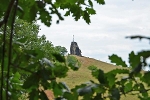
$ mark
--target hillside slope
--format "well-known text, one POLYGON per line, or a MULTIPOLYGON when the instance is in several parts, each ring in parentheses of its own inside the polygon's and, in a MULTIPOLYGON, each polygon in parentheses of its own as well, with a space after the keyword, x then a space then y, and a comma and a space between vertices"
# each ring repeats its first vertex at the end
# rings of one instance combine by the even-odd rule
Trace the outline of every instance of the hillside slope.
MULTIPOLYGON (((70 88, 72 88, 76 85, 77 85, 88 82, 90 80, 94 80, 96 83, 97 81, 93 76, 92 78, 91 71, 87 68, 91 65, 93 65, 100 69, 101 69, 105 72, 107 72, 114 69, 119 68, 121 67, 117 66, 116 66, 108 63, 93 59, 93 58, 84 57, 74 56, 81 62, 81 66, 78 71, 74 71, 70 70, 68 73, 68 76, 67 77, 63 79, 59 79, 58 81, 62 81, 66 83, 70 88)), ((139 100, 136 96, 130 95, 125 95, 127 96, 122 95, 121 98, 121 100, 139 100)))
POLYGON ((81 64, 81 66, 78 71, 74 71, 70 70, 68 73, 68 76, 64 79, 60 79, 61 81, 65 81, 68 85, 70 87, 74 87, 74 86, 79 84, 84 83, 90 80, 95 80, 95 81, 97 80, 93 78, 91 74, 91 71, 87 68, 92 65, 93 65, 100 69, 101 69, 105 72, 107 72, 114 69, 118 68, 120 67, 107 63, 97 60, 93 59, 94 58, 83 57, 75 56, 79 61, 81 64))

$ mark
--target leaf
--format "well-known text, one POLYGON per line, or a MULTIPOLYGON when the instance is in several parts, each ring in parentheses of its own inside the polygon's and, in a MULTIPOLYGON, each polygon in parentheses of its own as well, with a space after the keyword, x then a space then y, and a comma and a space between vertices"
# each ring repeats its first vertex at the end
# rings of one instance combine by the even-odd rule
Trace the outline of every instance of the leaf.
POLYGON ((98 3, 104 5, 105 3, 105 1, 103 0, 96 0, 97 2, 98 3))
POLYGON ((134 68, 137 66, 138 66, 138 65, 140 62, 140 56, 138 55, 134 55, 136 54, 132 51, 129 55, 129 62, 131 67, 134 68))
POLYGON ((145 73, 143 77, 140 79, 147 84, 149 87, 150 85, 150 78, 149 80, 150 76, 150 72, 146 72, 148 73, 145 73))
POLYGON ((55 67, 54 66, 51 61, 46 58, 42 58, 41 62, 40 62, 42 65, 45 64, 51 67, 55 67))
POLYGON ((91 0, 88 0, 90 6, 93 7, 93 4, 91 0))
POLYGON ((40 95, 39 99, 44 100, 49 100, 47 96, 44 91, 40 91, 40 95))
POLYGON ((53 53, 53 55, 57 61, 61 62, 65 62, 65 57, 60 54, 56 53, 53 53))
POLYGON ((13 75, 12 82, 17 83, 21 83, 20 80, 21 75, 17 72, 13 75))
POLYGON ((98 85, 93 83, 93 84, 83 87, 78 89, 77 91, 81 97, 82 96, 87 94, 91 94, 93 90, 91 90, 98 87, 98 85))
POLYGON ((120 93, 118 89, 116 88, 114 88, 111 92, 112 98, 111 96, 112 100, 120 100, 120 93))
POLYGON ((86 12, 88 11, 84 11, 83 14, 83 18, 86 22, 88 25, 91 21, 90 20, 90 17, 88 13, 86 12))
POLYGON ((150 57, 150 51, 142 51, 137 53, 139 54, 137 55, 144 57, 145 60, 147 58, 150 57))
POLYGON ((110 56, 109 57, 110 61, 111 59, 111 63, 115 63, 117 65, 121 65, 123 67, 127 67, 127 63, 126 65, 125 61, 123 61, 121 57, 118 57, 118 56, 114 54, 110 56))
POLYGON ((95 67, 90 66, 89 68, 92 72, 92 76, 96 78, 97 80, 98 78, 98 80, 101 84, 105 84, 106 82, 105 74, 104 74, 103 70, 95 68, 95 67), (93 69, 94 67, 94 71, 93 69))
POLYGON ((68 69, 69 68, 65 66, 65 65, 58 62, 56 63, 55 64, 55 68, 54 66, 53 70, 55 77, 57 77, 61 78, 67 76, 68 69))
POLYGON ((65 92, 63 95, 64 98, 68 100, 75 100, 72 94, 68 92, 65 92))
POLYGON ((86 7, 87 12, 92 15, 97 13, 95 11, 93 8, 88 8, 86 7))
POLYGON ((38 100, 38 96, 39 92, 38 89, 32 89, 32 90, 29 94, 28 98, 30 99, 28 100, 38 100))
POLYGON ((131 81, 130 81, 126 84, 125 85, 124 91, 126 92, 126 93, 132 90, 132 86, 133 82, 131 81))
POLYGON ((107 80, 110 87, 111 88, 115 83, 115 81, 116 79, 114 74, 107 74, 106 77, 107 75, 107 80))
POLYGON ((107 73, 112 73, 116 75, 117 74, 128 74, 129 72, 129 70, 127 69, 115 69, 110 71, 107 73))
POLYGON ((99 69, 98 72, 98 80, 101 84, 105 84, 106 82, 106 80, 105 75, 103 70, 99 69))
POLYGON ((40 17, 39 18, 43 24, 44 23, 46 26, 50 26, 51 24, 52 17, 47 10, 43 9, 41 9, 39 15, 40 13, 40 17))
POLYGON ((65 15, 63 16, 69 16, 70 15, 70 11, 66 11, 65 15))
POLYGON ((56 81, 53 81, 51 82, 53 90, 55 97, 57 97, 63 94, 63 90, 62 92, 63 87, 61 83, 58 84, 56 81))
POLYGON ((39 80, 38 75, 37 75, 34 73, 28 77, 25 81, 23 85, 24 90, 25 89, 28 89, 32 87, 38 88, 39 82, 39 80))

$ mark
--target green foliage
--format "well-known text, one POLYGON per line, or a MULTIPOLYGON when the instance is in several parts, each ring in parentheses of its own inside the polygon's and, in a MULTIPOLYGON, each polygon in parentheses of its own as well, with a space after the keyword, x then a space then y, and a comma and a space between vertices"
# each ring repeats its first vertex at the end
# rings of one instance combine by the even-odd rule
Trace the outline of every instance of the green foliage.
MULTIPOLYGON (((129 55, 129 62, 131 69, 117 69, 104 73, 104 70, 98 69, 94 66, 90 66, 89 69, 91 70, 92 76, 96 78, 98 82, 91 81, 86 84, 81 84, 70 90, 65 83, 58 83, 55 79, 66 77, 68 69, 68 65, 72 70, 77 70, 80 66, 80 62, 73 56, 67 56, 66 61, 64 55, 67 51, 64 47, 54 47, 51 42, 47 41, 44 35, 40 37, 38 36, 39 26, 35 24, 38 19, 47 26, 50 26, 52 21, 52 15, 54 14, 58 16, 57 24, 60 20, 64 20, 63 16, 60 14, 59 10, 64 10, 65 12, 64 16, 71 16, 77 21, 82 18, 84 19, 86 23, 90 24, 90 15, 96 14, 96 12, 93 8, 93 0, 84 1, 86 0, 54 0, 53 2, 50 0, 1 0, 0 7, 0 48, 2 52, 0 62, 1 66, 0 71, 0 99, 4 100, 8 100, 10 99, 15 100, 19 99, 40 100, 38 99, 44 100, 48 99, 44 92, 45 90, 49 89, 53 91, 56 100, 64 99, 73 100, 77 100, 81 98, 84 100, 101 100, 105 99, 116 100, 120 100, 121 95, 125 95, 131 92, 136 91, 140 93, 137 94, 140 100, 149 100, 150 98, 149 90, 150 90, 149 72, 143 73, 141 72, 142 68, 149 65, 146 61, 150 56, 150 51, 141 51, 136 54, 132 51, 129 55), (17 20, 22 19, 24 20, 17 20)), ((126 67, 127 65, 121 58, 114 54, 108 57, 112 63, 126 67)), ((150 40, 150 37, 138 36, 132 36, 128 38, 134 39, 137 38, 142 39, 146 39, 150 40)), ((94 0, 99 4, 105 4, 105 0, 94 0)))
MULTIPOLYGON (((17 9, 17 16, 20 18, 29 22, 33 22, 34 21, 39 20, 47 26, 50 26, 52 21, 52 17, 53 15, 57 15, 58 19, 57 22, 59 22, 59 20, 64 20, 63 15, 59 12, 62 10, 66 11, 65 16, 73 15, 72 16, 77 22, 81 17, 89 24, 91 22, 90 19, 90 15, 92 15, 96 13, 96 12, 93 8, 93 1, 89 0, 87 2, 84 0, 53 0, 55 1, 45 0, 42 1, 38 0, 28 0, 30 1, 24 0, 19 0, 17 9)), ((4 13, 2 13, 0 14, 0 18, 3 18, 5 15, 5 11, 10 10, 14 6, 13 3, 16 0, 10 0, 9 1, 2 0, 0 6, 0 11, 4 13), (8 8, 9 3, 10 3, 11 6, 9 7, 8 8), (10 2, 11 1, 11 4, 10 2)), ((104 0, 97 0, 95 1, 99 4, 105 4, 104 0)), ((8 13, 7 11, 6 13, 8 13)))
POLYGON ((81 65, 77 58, 74 56, 68 55, 67 58, 67 65, 73 70, 78 70, 81 65))
POLYGON ((65 47, 57 46, 55 46, 56 51, 59 51, 57 52, 64 56, 68 51, 67 50, 65 47))
MULTIPOLYGON (((15 99, 22 98, 26 99, 28 98, 31 100, 36 100, 40 98, 47 98, 45 95, 44 90, 53 88, 54 89, 54 93, 55 95, 55 91, 57 95, 62 95, 62 93, 57 93, 59 91, 63 89, 64 87, 59 88, 60 84, 55 84, 53 82, 49 83, 51 81, 57 80, 55 79, 57 78, 61 78, 66 76, 67 75, 68 67, 66 66, 65 57, 57 53, 60 52, 55 49, 55 47, 50 43, 52 42, 47 41, 45 36, 44 35, 40 37, 38 34, 39 26, 33 23, 31 24, 26 22, 22 20, 17 19, 15 25, 15 30, 13 30, 17 33, 15 34, 12 42, 12 52, 13 50, 12 57, 10 73, 10 77, 9 81, 10 81, 9 87, 10 91, 10 98, 15 99), (38 89, 43 87, 43 90, 38 89), (58 87, 54 87, 53 85, 55 85, 58 87), (52 84, 51 88, 50 84, 52 84), (28 94, 27 96, 25 95, 28 94)), ((8 56, 5 56, 5 61, 4 76, 8 74, 7 73, 8 56)), ((6 82, 4 82, 4 88, 6 88, 6 82)), ((3 26, 0 31, 1 32, 3 33, 3 26)), ((2 42, 2 35, 0 35, 0 39, 2 42)), ((8 29, 7 34, 11 33, 8 29)), ((8 35, 5 40, 8 41, 8 35)), ((6 51, 8 49, 7 45, 6 47, 6 51)), ((5 99, 7 98, 2 98, 5 99)))

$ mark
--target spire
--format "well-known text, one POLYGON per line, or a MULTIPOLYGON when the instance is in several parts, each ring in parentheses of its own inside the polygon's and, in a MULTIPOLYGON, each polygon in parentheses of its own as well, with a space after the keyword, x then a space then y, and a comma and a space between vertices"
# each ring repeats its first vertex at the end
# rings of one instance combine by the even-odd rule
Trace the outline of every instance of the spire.
POLYGON ((73 36, 73 43, 74 41, 74 34, 73 36))

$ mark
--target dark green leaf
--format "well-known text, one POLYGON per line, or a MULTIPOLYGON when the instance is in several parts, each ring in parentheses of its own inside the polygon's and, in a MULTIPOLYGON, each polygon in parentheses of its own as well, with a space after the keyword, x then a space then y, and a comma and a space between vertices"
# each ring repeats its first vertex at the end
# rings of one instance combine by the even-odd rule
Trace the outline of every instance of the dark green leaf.
POLYGON ((25 89, 29 89, 31 87, 38 88, 39 84, 39 78, 37 74, 33 73, 32 75, 27 78, 23 85, 24 90, 25 89))
POLYGON ((133 68, 137 67, 140 62, 140 56, 135 54, 133 51, 129 54, 129 62, 131 67, 133 68))
POLYGON ((150 76, 150 72, 146 72, 148 73, 145 73, 141 80, 146 83, 148 84, 149 87, 150 85, 150 78, 149 80, 150 76))
POLYGON ((93 4, 91 0, 88 0, 90 6, 93 7, 93 4))
POLYGON ((60 54, 56 53, 53 53, 53 55, 57 61, 61 62, 65 62, 65 57, 60 54))
POLYGON ((103 71, 104 70, 99 69, 98 72, 98 77, 97 77, 100 83, 102 84, 106 84, 106 80, 105 75, 103 71))
POLYGON ((111 91, 111 96, 112 94, 111 100, 120 100, 120 93, 118 89, 116 88, 111 91))
POLYGON ((44 91, 40 91, 40 97, 38 97, 42 100, 49 100, 47 96, 44 91))
POLYGON ((125 61, 122 60, 120 56, 119 58, 118 56, 114 54, 110 56, 109 57, 110 61, 111 59, 111 63, 115 63, 117 65, 121 65, 123 67, 127 67, 127 63, 126 65, 125 61))
POLYGON ((88 11, 84 11, 83 14, 83 18, 86 22, 88 25, 91 21, 90 20, 90 15, 86 12, 88 11))
POLYGON ((107 80, 110 87, 112 87, 115 83, 115 81, 116 79, 114 74, 107 74, 107 80))
POLYGON ((86 8, 87 12, 92 15, 92 14, 96 14, 95 10, 92 8, 86 8))
POLYGON ((124 91, 127 92, 131 91, 132 89, 132 85, 133 83, 134 82, 130 81, 126 84, 125 85, 124 91))
POLYGON ((128 74, 129 73, 129 69, 115 69, 110 71, 107 73, 111 73, 115 75, 118 74, 128 74))
POLYGON ((105 5, 105 1, 103 0, 96 0, 97 2, 98 3, 103 5, 104 3, 105 5))

